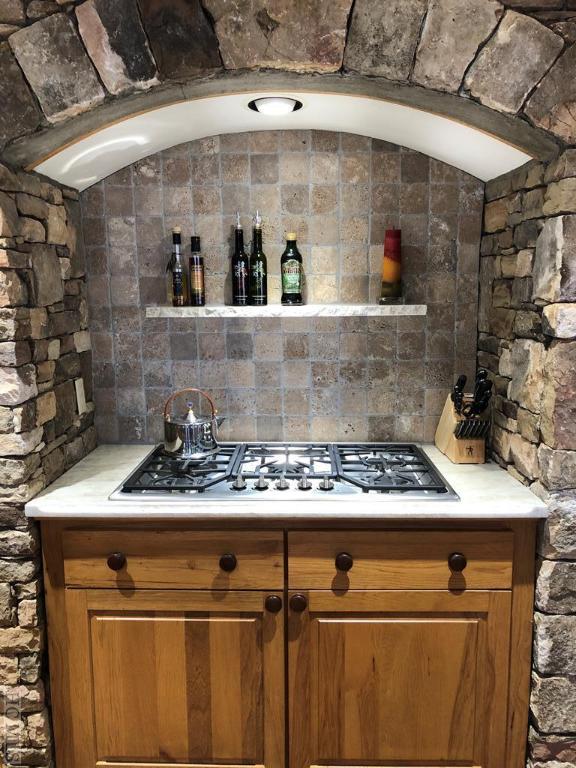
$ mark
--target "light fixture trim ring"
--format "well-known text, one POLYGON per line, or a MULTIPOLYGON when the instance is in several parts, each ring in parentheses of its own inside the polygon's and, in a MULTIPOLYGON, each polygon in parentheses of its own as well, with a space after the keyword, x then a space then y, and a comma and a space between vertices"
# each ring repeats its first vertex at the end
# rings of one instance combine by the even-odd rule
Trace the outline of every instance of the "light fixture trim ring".
POLYGON ((251 100, 248 104, 249 109, 262 115, 275 117, 278 116, 284 116, 300 110, 303 106, 303 102, 290 96, 261 96, 251 100), (267 103, 283 103, 287 105, 291 102, 292 104, 292 109, 287 111, 269 112, 262 109, 258 106, 267 103))

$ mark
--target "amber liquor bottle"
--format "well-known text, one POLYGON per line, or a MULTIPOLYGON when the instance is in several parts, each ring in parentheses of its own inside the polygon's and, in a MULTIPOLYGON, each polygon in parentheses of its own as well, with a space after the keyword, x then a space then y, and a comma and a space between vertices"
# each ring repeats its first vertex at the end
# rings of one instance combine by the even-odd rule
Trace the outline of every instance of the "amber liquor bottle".
POLYGON ((249 258, 244 249, 244 241, 243 230, 241 225, 239 212, 236 213, 237 221, 235 229, 235 244, 234 253, 232 259, 232 304, 238 306, 244 306, 248 304, 249 300, 249 258))
POLYGON ((201 253, 200 236, 191 236, 191 254, 189 260, 189 302, 191 306, 205 306, 205 289, 204 266, 204 259, 201 253))
POLYGON ((262 306, 267 304, 267 260, 262 247, 262 218, 257 210, 253 222, 253 230, 252 251, 250 259, 249 274, 250 278, 249 283, 250 295, 249 300, 251 305, 262 306))

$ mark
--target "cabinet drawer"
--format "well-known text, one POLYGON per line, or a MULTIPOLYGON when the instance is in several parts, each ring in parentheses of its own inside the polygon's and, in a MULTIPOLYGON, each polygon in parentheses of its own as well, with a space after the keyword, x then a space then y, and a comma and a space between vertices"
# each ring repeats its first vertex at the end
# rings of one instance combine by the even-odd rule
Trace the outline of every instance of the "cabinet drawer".
POLYGON ((66 586, 99 587, 126 587, 222 589, 283 589, 283 541, 281 533, 256 531, 248 532, 135 531, 114 531, 67 530, 63 534, 64 573, 66 586), (108 564, 111 555, 116 555, 108 564))
POLYGON ((288 563, 290 589, 490 589, 509 589, 512 583, 513 532, 409 531, 343 532, 300 532, 289 534, 288 563), (465 565, 462 571, 455 570, 464 564, 461 558, 449 559, 455 553, 464 555, 465 565), (349 555, 338 559, 341 568, 350 567, 347 571, 339 569, 336 563, 338 555, 349 555))

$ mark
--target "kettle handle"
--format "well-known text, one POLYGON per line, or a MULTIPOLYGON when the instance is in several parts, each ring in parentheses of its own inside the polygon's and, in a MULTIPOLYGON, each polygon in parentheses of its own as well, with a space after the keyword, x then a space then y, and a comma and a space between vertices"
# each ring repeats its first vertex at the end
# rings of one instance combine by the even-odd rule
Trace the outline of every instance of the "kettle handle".
POLYGON ((184 388, 186 389, 179 390, 172 394, 168 399, 164 407, 164 420, 170 420, 172 403, 175 398, 185 393, 197 392, 205 397, 209 401, 211 408, 212 418, 215 418, 217 411, 213 400, 205 391, 195 388, 184 388))

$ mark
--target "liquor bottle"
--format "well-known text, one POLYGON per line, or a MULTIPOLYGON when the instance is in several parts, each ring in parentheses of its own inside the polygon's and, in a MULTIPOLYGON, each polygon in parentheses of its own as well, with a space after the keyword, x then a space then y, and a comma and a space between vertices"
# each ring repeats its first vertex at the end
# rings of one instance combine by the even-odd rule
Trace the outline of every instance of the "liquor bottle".
POLYGON ((235 231, 235 247, 232 262, 232 295, 233 305, 242 306, 247 305, 249 298, 249 259, 244 249, 244 243, 243 230, 241 225, 239 211, 236 214, 237 221, 235 231))
POLYGON ((204 259, 201 253, 200 240, 200 236, 191 236, 191 254, 189 260, 189 302, 191 306, 205 306, 205 301, 204 259))
POLYGON ((185 292, 185 277, 184 270, 181 259, 181 231, 179 227, 173 229, 172 237, 173 245, 172 255, 169 263, 167 269, 170 273, 172 305, 176 307, 185 306, 186 301, 185 292))
POLYGON ((261 306, 267 304, 267 260, 262 248, 262 219, 257 209, 253 222, 253 229, 252 252, 250 260, 249 271, 250 304, 261 306))
POLYGON ((385 231, 384 256, 383 255, 380 304, 393 303, 398 303, 401 299, 402 294, 401 269, 401 230, 393 228, 385 231))
POLYGON ((286 248, 281 258, 281 272, 282 290, 281 303, 285 305, 303 304, 302 291, 302 282, 303 272, 302 257, 297 248, 295 233, 288 233, 287 236, 286 248))

